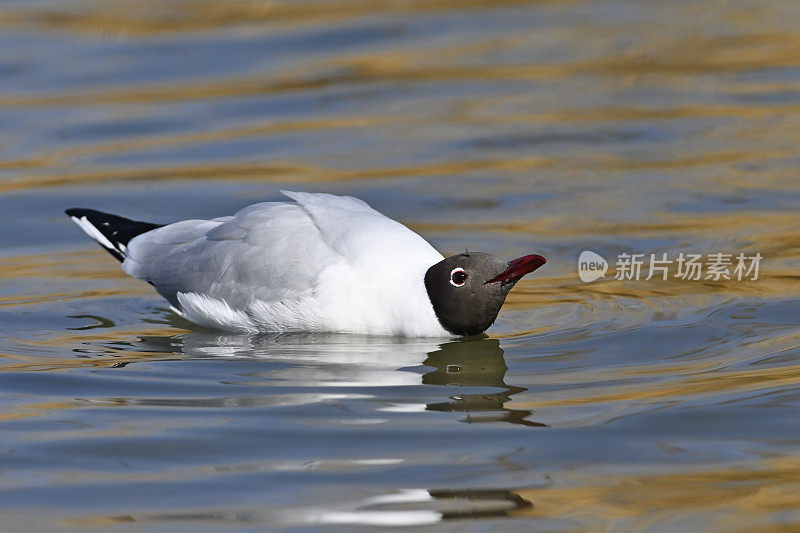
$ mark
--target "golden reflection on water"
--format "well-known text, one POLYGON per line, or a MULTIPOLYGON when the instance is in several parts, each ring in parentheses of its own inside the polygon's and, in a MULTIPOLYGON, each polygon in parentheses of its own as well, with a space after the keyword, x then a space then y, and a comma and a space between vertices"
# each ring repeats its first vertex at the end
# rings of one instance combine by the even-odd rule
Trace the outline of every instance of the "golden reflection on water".
POLYGON ((163 32, 169 33, 213 29, 228 25, 254 23, 284 25, 322 23, 373 13, 392 14, 411 14, 418 12, 458 9, 480 9, 538 3, 545 0, 498 0, 490 2, 486 0, 413 0, 398 2, 387 0, 318 0, 295 2, 282 0, 266 2, 251 0, 238 0, 230 2, 220 2, 216 0, 184 0, 165 2, 143 0, 134 4, 118 1, 94 2, 82 2, 82 9, 71 11, 50 8, 0 12, 0 21, 9 24, 40 24, 55 29, 83 32, 101 31, 111 33, 149 34, 163 32))
MULTIPOLYGON (((792 365, 768 369, 755 369, 743 371, 720 371, 709 368, 713 363, 705 361, 692 365, 680 365, 668 369, 678 376, 677 382, 660 385, 649 382, 644 385, 633 386, 622 386, 618 384, 611 386, 597 385, 583 390, 580 397, 565 395, 576 391, 565 391, 551 395, 546 399, 530 402, 514 402, 515 407, 534 409, 558 406, 573 406, 583 404, 597 405, 607 402, 628 402, 638 407, 671 400, 688 401, 717 396, 796 386, 800 381, 800 366, 792 365)), ((651 375, 662 375, 666 368, 648 368, 642 369, 637 366, 633 368, 615 368, 612 374, 631 378, 638 374, 651 375)), ((569 381, 574 384, 585 379, 585 383, 590 383, 602 377, 595 372, 590 379, 579 371, 570 374, 569 381)), ((793 340, 795 346, 800 346, 800 334, 793 340)))
MULTIPOLYGON (((299 70, 296 65, 268 73, 154 82, 58 90, 42 94, 7 93, 0 95, 0 106, 12 108, 131 106, 144 108, 159 103, 238 98, 307 91, 331 87, 368 86, 387 83, 430 84, 445 82, 489 82, 582 80, 602 86, 656 88, 673 87, 680 97, 688 79, 702 91, 717 90, 732 98, 756 95, 760 98, 733 104, 716 101, 697 103, 654 100, 643 104, 613 105, 591 102, 581 106, 572 101, 549 102, 534 94, 485 94, 463 97, 442 117, 442 109, 430 109, 448 124, 471 128, 486 121, 493 125, 507 123, 557 125, 581 123, 668 122, 714 118, 740 121, 705 133, 706 140, 721 134, 744 140, 751 128, 758 128, 759 147, 735 141, 688 152, 669 150, 656 156, 611 154, 591 150, 559 156, 475 158, 394 167, 370 166, 349 169, 286 158, 263 164, 230 163, 161 165, 152 168, 101 166, 74 172, 74 160, 84 154, 97 155, 181 145, 338 128, 419 127, 420 116, 391 113, 372 117, 350 113, 328 119, 288 120, 169 135, 130 137, 120 143, 98 139, 87 146, 48 150, 33 157, 6 158, 0 168, 16 170, 14 178, 0 184, 1 191, 115 180, 243 179, 273 181, 333 181, 353 179, 426 176, 469 172, 533 173, 544 167, 566 174, 589 171, 612 174, 619 171, 701 169, 705 166, 761 163, 795 156, 799 104, 779 97, 794 88, 790 82, 749 79, 730 81, 720 88, 710 76, 798 66, 800 62, 800 36, 796 32, 739 29, 735 36, 706 35, 701 30, 675 36, 665 29, 647 35, 647 45, 609 49, 601 56, 577 54, 548 61, 488 61, 483 58, 507 49, 523 51, 540 45, 535 35, 512 33, 502 38, 415 46, 408 50, 357 51, 341 56, 312 57, 299 70), (759 128, 758 120, 777 120, 759 128)), ((141 4, 82 2, 77 9, 7 9, 0 18, 9 27, 28 24, 80 34, 102 28, 104 32, 130 36, 154 33, 179 34, 183 31, 218 28, 245 22, 253 24, 317 24, 359 16, 400 14, 407 15, 450 9, 501 9, 507 6, 539 6, 541 2, 411 2, 323 2, 317 10, 307 3, 218 2, 208 1, 141 4)), ((600 42, 611 39, 614 29, 592 26, 586 29, 600 42)), ((725 172, 726 185, 752 186, 751 178, 725 172)), ((764 6, 757 14, 772 22, 783 14, 777 6, 764 6)), ((672 17, 691 17, 695 11, 689 7, 665 8, 672 17)), ((721 19, 730 24, 746 26, 730 8, 721 19)), ((636 36, 647 30, 633 25, 624 27, 636 36)), ((796 184, 774 185, 796 190, 796 184)), ((771 178, 760 172, 759 183, 771 178)), ((702 180, 716 179, 711 171, 702 180)), ((759 20, 751 13, 747 20, 759 20)))
MULTIPOLYGON (((59 187, 109 181, 134 181, 138 183, 168 180, 211 180, 215 181, 236 180, 275 182, 310 183, 335 181, 427 177, 479 171, 513 171, 530 170, 550 165, 546 158, 527 157, 510 160, 488 160, 456 161, 422 165, 362 170, 347 170, 327 169, 289 162, 266 165, 238 164, 190 166, 184 165, 175 168, 105 170, 101 172, 61 173, 57 175, 31 175, 8 182, 0 182, 0 193, 32 188, 59 187)), ((38 163, 26 163, 25 167, 38 166, 38 163)))
POLYGON ((584 530, 591 531, 622 528, 626 531, 647 531, 654 527, 684 529, 690 522, 709 524, 717 531, 796 531, 800 524, 800 520, 790 515, 778 524, 763 518, 780 510, 797 509, 800 505, 800 457, 783 457, 726 467, 690 470, 686 472, 619 475, 605 473, 575 472, 556 475, 552 486, 517 491, 521 497, 533 502, 532 506, 518 510, 513 514, 542 518, 568 518, 576 531, 584 530))
POLYGON ((103 278, 111 278, 124 280, 130 278, 119 267, 119 265, 108 261, 109 257, 105 254, 93 249, 79 252, 52 252, 4 257, 0 258, 0 279, 28 279, 32 278, 55 279, 84 279, 89 280, 103 278))

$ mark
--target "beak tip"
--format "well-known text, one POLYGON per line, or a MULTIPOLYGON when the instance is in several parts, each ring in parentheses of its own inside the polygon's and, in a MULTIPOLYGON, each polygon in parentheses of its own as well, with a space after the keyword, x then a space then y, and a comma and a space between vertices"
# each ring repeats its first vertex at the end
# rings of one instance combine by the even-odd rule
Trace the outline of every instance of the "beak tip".
POLYGON ((509 261, 507 269, 495 277, 484 283, 487 284, 499 281, 501 282, 501 286, 510 283, 515 282, 527 274, 539 268, 547 262, 545 258, 541 255, 531 254, 509 261))

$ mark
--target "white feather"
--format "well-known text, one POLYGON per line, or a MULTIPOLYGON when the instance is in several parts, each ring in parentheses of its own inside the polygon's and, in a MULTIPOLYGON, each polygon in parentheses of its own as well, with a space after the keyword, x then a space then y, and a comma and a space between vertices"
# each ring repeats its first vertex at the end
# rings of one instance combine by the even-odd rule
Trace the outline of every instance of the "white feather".
POLYGON ((89 222, 86 216, 78 218, 79 217, 72 216, 71 218, 85 233, 105 247, 112 249, 116 248, 96 227, 89 222))

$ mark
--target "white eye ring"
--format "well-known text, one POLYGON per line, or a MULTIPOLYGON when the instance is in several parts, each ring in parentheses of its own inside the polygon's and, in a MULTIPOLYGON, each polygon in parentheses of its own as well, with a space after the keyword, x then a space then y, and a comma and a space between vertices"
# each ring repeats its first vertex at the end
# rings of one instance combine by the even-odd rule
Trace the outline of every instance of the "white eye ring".
POLYGON ((451 271, 449 280, 450 284, 456 287, 460 287, 464 286, 468 278, 465 270, 460 267, 456 267, 451 271), (455 275, 460 272, 460 273, 464 273, 465 277, 461 283, 457 283, 454 279, 455 275))

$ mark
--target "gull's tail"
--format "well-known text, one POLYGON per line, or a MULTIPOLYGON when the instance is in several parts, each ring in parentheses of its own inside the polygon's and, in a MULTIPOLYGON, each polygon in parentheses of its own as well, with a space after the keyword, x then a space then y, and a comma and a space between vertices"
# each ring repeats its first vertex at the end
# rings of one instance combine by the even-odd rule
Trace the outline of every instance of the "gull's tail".
POLYGON ((138 235, 163 226, 156 224, 132 220, 122 217, 90 209, 78 208, 72 208, 65 211, 78 226, 87 234, 99 243, 103 248, 120 261, 125 260, 125 254, 129 241, 138 235))

